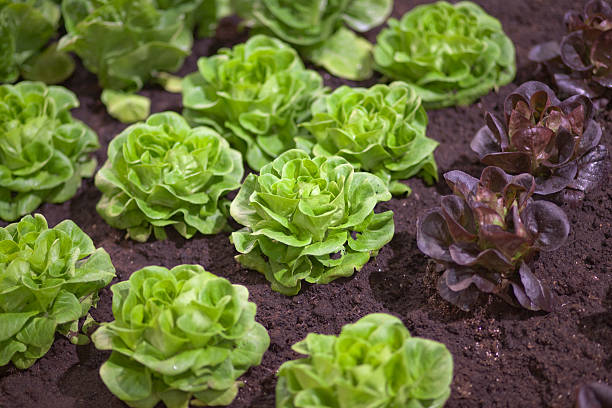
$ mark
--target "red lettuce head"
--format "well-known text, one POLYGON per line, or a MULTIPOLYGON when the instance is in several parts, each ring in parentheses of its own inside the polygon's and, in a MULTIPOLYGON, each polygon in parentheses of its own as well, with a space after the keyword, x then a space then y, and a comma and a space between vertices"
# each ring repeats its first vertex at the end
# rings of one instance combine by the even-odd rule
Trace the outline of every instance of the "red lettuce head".
POLYGON ((608 151, 600 142, 602 134, 601 126, 594 120, 594 110, 591 100, 583 95, 575 95, 563 101, 559 100, 551 89, 543 83, 532 81, 523 84, 507 97, 504 104, 504 122, 489 112, 485 115, 486 125, 478 131, 471 143, 471 149, 477 153, 484 164, 496 166, 511 174, 531 173, 535 178, 535 194, 547 195, 566 190, 571 194, 567 196, 582 199, 585 192, 592 190, 606 175, 608 151))
POLYGON ((419 218, 417 228, 417 243, 420 250, 443 266, 444 272, 438 282, 438 289, 443 298, 467 311, 477 299, 479 292, 493 293, 513 305, 518 304, 528 309, 550 311, 553 307, 552 294, 533 273, 529 265, 539 251, 548 251, 556 249, 564 243, 569 233, 569 222, 564 212, 556 205, 547 201, 533 201, 532 196, 535 189, 535 178, 529 174, 512 176, 497 167, 484 168, 480 180, 460 171, 450 171, 443 176, 455 194, 442 197, 440 207, 431 209, 419 218))
POLYGON ((530 50, 529 59, 542 64, 555 83, 561 93, 568 95, 583 94, 594 100, 597 109, 601 109, 607 105, 612 97, 612 7, 606 0, 592 0, 587 2, 582 13, 571 11, 567 12, 564 18, 568 33, 562 38, 560 43, 553 41, 540 44, 530 50))

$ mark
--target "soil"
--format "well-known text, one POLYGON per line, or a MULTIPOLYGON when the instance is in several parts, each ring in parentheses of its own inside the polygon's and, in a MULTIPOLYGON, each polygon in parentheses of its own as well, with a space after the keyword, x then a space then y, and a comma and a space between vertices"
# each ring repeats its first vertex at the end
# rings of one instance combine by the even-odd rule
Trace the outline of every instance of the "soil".
MULTIPOLYGON (((415 235, 416 216, 439 202, 439 196, 450 192, 442 182, 429 188, 418 180, 409 180, 413 195, 378 205, 380 210, 394 210, 396 233, 391 243, 353 277, 322 285, 304 287, 300 294, 291 298, 272 291, 261 274, 243 269, 232 259, 236 253, 226 234, 185 239, 170 231, 168 241, 139 243, 124 239, 125 233, 108 226, 94 211, 100 195, 92 180, 86 180, 75 197, 62 205, 44 205, 40 209, 52 225, 70 217, 99 245, 108 251, 118 272, 116 281, 127 279, 132 272, 150 264, 172 267, 184 263, 196 263, 234 283, 247 285, 251 298, 258 306, 257 319, 268 329, 272 342, 260 366, 252 368, 242 378, 244 385, 230 408, 274 408, 275 373, 282 362, 298 357, 289 347, 310 332, 338 334, 342 326, 372 312, 389 312, 401 318, 412 334, 444 342, 453 354, 455 367, 452 394, 446 407, 571 407, 575 386, 588 381, 612 382, 612 186, 609 175, 603 186, 588 194, 583 202, 574 206, 563 205, 573 226, 567 244, 556 252, 540 254, 535 271, 554 291, 559 305, 553 313, 537 313, 513 308, 496 299, 483 297, 482 304, 470 313, 462 312, 440 298, 435 289, 435 277, 426 272, 428 259, 417 250, 415 235)), ((505 96, 519 84, 536 76, 536 69, 525 57, 531 45, 560 37, 564 32, 563 11, 583 7, 576 0, 477 0, 487 12, 500 19, 517 49, 518 74, 515 82, 469 106, 430 111, 428 135, 442 143, 435 154, 441 173, 457 168, 477 177, 482 168, 468 147, 476 130, 482 126, 485 110, 499 112, 505 96)), ((10 366, 0 370, 0 408, 63 407, 112 408, 126 406, 108 391, 98 376, 98 367, 109 355, 90 346, 77 347, 58 336, 50 352, 25 372, 10 366)), ((95 76, 80 67, 66 85, 79 95, 82 106, 73 113, 98 132, 103 148, 95 153, 100 164, 104 162, 109 141, 125 127, 106 115, 95 76)), ((215 39, 198 40, 180 75, 195 71, 197 57, 215 53, 217 49, 244 41, 247 34, 238 32, 237 18, 223 19, 215 39)), ((181 110, 180 95, 166 93, 155 86, 142 91, 153 100, 153 111, 181 110)), ((110 289, 104 288, 94 316, 98 321, 112 321, 110 289)), ((599 114, 604 142, 612 152, 612 111, 599 114)), ((395 0, 394 16, 398 17, 421 1, 395 0)), ((326 83, 333 88, 345 82, 322 72, 326 83)), ((374 42, 377 29, 366 35, 374 42)), ((378 81, 376 76, 363 86, 378 81)))

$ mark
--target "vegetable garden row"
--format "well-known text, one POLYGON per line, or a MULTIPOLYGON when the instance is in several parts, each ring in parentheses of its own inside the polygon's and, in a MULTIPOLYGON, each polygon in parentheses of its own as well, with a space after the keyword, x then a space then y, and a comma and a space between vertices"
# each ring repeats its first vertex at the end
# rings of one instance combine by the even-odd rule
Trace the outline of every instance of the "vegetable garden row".
MULTIPOLYGON (((117 273, 109 254, 68 218, 51 228, 42 214, 33 214, 45 203, 64 204, 76 196, 84 179, 93 178, 99 194, 96 211, 109 226, 125 232, 123 239, 146 243, 179 235, 186 241, 205 235, 228 236, 241 267, 262 274, 273 291, 292 297, 312 286, 355 275, 392 241, 396 227, 394 210, 379 211, 381 203, 413 194, 406 181, 415 177, 432 186, 440 177, 434 154, 439 142, 427 136, 428 110, 469 104, 515 79, 515 48, 498 21, 473 2, 439 2, 415 7, 398 20, 391 18, 392 0, 231 0, 21 0, 0 2, 0 158, 0 219, 12 223, 0 229, 0 365, 27 370, 50 351, 58 333, 77 347, 93 342, 96 349, 111 352, 98 374, 114 396, 134 407, 225 406, 236 400, 243 374, 260 364, 271 343, 267 328, 258 322, 247 288, 204 270, 206 265, 146 266, 111 286, 113 322, 96 322, 90 313, 117 273), (99 167, 93 155, 101 146, 96 132, 70 112, 80 104, 78 95, 61 85, 77 68, 73 52, 104 88, 100 98, 110 116, 129 125, 109 142, 106 161, 99 167), (237 12, 250 39, 197 60, 198 70, 182 78, 173 75, 190 55, 195 37, 213 37, 219 20, 237 12), (148 83, 182 95, 182 112, 167 111, 150 114, 151 100, 139 93, 148 83), (359 82, 379 75, 379 83, 368 87, 341 86, 333 90, 324 85, 321 68, 337 77, 359 82), (385 23, 374 45, 359 35, 385 23)), ((554 312, 560 307, 553 290, 535 266, 541 251, 557 251, 566 243, 573 225, 562 207, 578 205, 609 179, 609 151, 602 139, 606 128, 596 120, 612 99, 612 6, 605 0, 589 0, 581 11, 565 14, 566 36, 531 48, 529 56, 546 82, 526 81, 507 96, 499 113, 487 112, 469 147, 481 162, 479 178, 455 169, 441 175, 452 194, 440 197, 439 204, 418 215, 415 245, 430 261, 420 266, 434 276, 439 296, 462 311, 471 311, 491 294, 505 301, 511 311, 554 312)), ((284 362, 278 369, 275 400, 276 407, 442 407, 451 395, 454 359, 444 343, 411 335, 401 319, 386 313, 370 313, 331 334, 310 333, 291 348, 305 357, 284 362)), ((576 408, 612 407, 612 386, 586 381, 575 394, 576 408)))

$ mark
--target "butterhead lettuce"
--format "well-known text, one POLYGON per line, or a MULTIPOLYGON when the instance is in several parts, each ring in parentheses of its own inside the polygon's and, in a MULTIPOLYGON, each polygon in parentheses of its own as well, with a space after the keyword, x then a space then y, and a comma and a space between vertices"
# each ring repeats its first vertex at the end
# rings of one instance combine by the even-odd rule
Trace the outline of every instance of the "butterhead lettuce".
POLYGON ((220 232, 226 225, 228 201, 223 198, 227 192, 239 188, 244 170, 240 153, 230 148, 228 142, 212 129, 207 127, 191 128, 181 116, 173 112, 165 112, 152 115, 144 122, 130 126, 112 140, 108 149, 108 160, 96 175, 96 186, 102 191, 102 197, 97 206, 98 213, 113 227, 127 230, 129 238, 139 241, 147 241, 152 231, 159 240, 166 237, 164 227, 173 226, 184 238, 190 238, 198 231, 204 234, 214 234, 220 232))
POLYGON ((402 82, 395 82, 388 86, 380 84, 367 89, 343 86, 335 90, 331 95, 321 98, 312 108, 312 119, 304 125, 314 137, 316 141, 312 151, 315 156, 341 156, 351 163, 357 170, 368 171, 378 176, 388 184, 392 194, 399 195, 409 191, 408 186, 398 181, 420 174, 428 183, 437 180, 437 167, 432 153, 439 143, 425 135, 428 119, 420 99, 410 86, 402 82))
POLYGON ((276 390, 276 408, 308 407, 313 408, 341 407, 362 408, 378 407, 385 408, 411 407, 418 408, 441 408, 449 397, 453 371, 452 356, 444 344, 431 340, 411 336, 409 332, 399 319, 387 314, 378 313, 365 316, 353 324, 344 325, 339 336, 310 333, 305 339, 293 345, 293 350, 308 357, 285 362, 279 369, 276 390))
POLYGON ((200 58, 198 62, 199 71, 189 75, 183 80, 183 95, 184 115, 193 124, 213 126, 227 138, 232 146, 241 152, 252 169, 258 171, 283 152, 296 147, 296 137, 305 132, 299 130, 298 125, 310 118, 310 106, 316 97, 324 91, 321 77, 314 71, 306 69, 295 50, 281 41, 264 35, 257 35, 231 49, 221 49, 217 55, 200 58))
POLYGON ((510 83, 515 75, 516 70, 514 45, 503 31, 500 21, 485 12, 481 7, 470 1, 462 1, 453 5, 445 1, 440 1, 435 3, 418 6, 403 16, 400 20, 388 19, 389 27, 381 31, 377 38, 377 43, 374 49, 374 57, 377 69, 390 78, 404 81, 412 85, 421 97, 426 108, 437 108, 455 105, 468 105, 492 89, 510 83))
POLYGON ((227 280, 206 272, 200 265, 180 265, 170 270, 156 266, 150 266, 133 273, 129 280, 112 285, 114 321, 103 324, 91 337, 97 349, 112 350, 110 358, 100 368, 101 378, 112 393, 132 407, 153 408, 160 400, 169 408, 187 408, 190 403, 194 406, 214 406, 230 404, 236 396, 240 382, 236 380, 252 366, 260 364, 262 357, 270 342, 266 329, 255 321, 256 305, 248 300, 248 291, 244 286, 232 284, 227 280))
POLYGON ((13 221, 24 215, 33 211, 43 202, 61 203, 74 196, 81 183, 82 177, 91 177, 96 167, 96 160, 89 157, 89 153, 99 148, 98 137, 88 126, 72 117, 70 110, 78 106, 79 102, 75 94, 65 88, 57 86, 47 86, 41 82, 24 81, 14 85, 0 85, 0 162, 0 218, 7 221, 13 221))
POLYGON ((57 332, 66 336, 74 343, 83 344, 89 340, 78 332, 78 320, 87 315, 91 307, 95 307, 98 300, 98 291, 110 283, 116 273, 109 256, 102 248, 96 249, 91 239, 71 220, 64 220, 53 228, 48 227, 46 219, 40 214, 24 216, 19 222, 0 229, 0 366, 7 364, 11 361, 17 368, 26 369, 49 351, 57 332))
POLYGON ((390 200, 391 196, 384 182, 373 174, 355 171, 352 165, 340 156, 310 158, 307 153, 294 149, 286 152, 261 169, 260 175, 249 174, 230 208, 231 217, 246 227, 231 234, 231 239, 239 253, 236 259, 244 266, 264 274, 274 290, 287 295, 296 295, 299 291, 303 280, 312 283, 328 283, 337 278, 351 275, 358 270, 394 236, 393 211, 375 213, 374 208, 378 202, 390 200))

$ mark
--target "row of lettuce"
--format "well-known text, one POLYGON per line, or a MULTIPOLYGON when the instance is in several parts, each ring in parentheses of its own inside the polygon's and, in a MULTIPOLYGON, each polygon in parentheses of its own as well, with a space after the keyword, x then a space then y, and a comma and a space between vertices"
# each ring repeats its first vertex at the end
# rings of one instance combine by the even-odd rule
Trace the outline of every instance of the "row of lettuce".
MULTIPOLYGON (((167 74, 178 70, 191 51, 195 26, 199 37, 212 35, 219 19, 235 11, 244 19, 243 26, 248 27, 253 35, 264 34, 280 39, 294 47, 302 57, 326 69, 334 75, 355 80, 368 79, 375 69, 391 80, 400 80, 411 84, 427 108, 466 104, 512 80, 516 72, 514 46, 505 34, 499 21, 486 13, 476 4, 465 0, 454 5, 444 1, 416 7, 398 20, 391 18, 378 36, 376 46, 358 35, 380 25, 387 20, 393 7, 393 0, 308 0, 304 1, 278 0, 1 0, 0 5, 0 32, 5 40, 0 48, 0 82, 13 82, 21 76, 29 80, 40 80, 49 84, 58 83, 69 77, 74 69, 74 63, 68 52, 76 52, 88 70, 97 75, 100 85, 109 92, 106 98, 110 110, 127 121, 137 119, 122 112, 116 105, 132 104, 141 109, 138 120, 146 117, 146 101, 121 92, 135 92, 151 81, 166 84, 168 89, 177 90, 177 82, 167 74), (59 26, 62 21, 66 34, 55 43, 59 26)), ((590 97, 600 109, 610 100, 612 85, 608 50, 612 44, 608 20, 610 5, 604 0, 589 0, 583 13, 569 12, 564 19, 569 33, 559 41, 550 41, 534 47, 528 56, 531 60, 542 64, 556 86, 567 95, 582 93, 590 97)))
MULTIPOLYGON (((112 286, 112 310, 115 320, 100 325, 90 337, 98 349, 113 351, 100 369, 100 376, 111 392, 132 407, 151 408, 161 401, 169 408, 186 408, 190 403, 199 406, 229 405, 234 399, 241 383, 237 379, 251 367, 260 364, 270 342, 267 330, 255 321, 256 305, 248 300, 248 289, 205 271, 201 265, 180 265, 170 270, 154 265, 134 272, 129 279, 112 286)), ((50 229, 42 215, 29 216, 0 230, 3 272, 0 281, 0 366, 12 363, 20 369, 26 369, 49 351, 57 332, 79 345, 88 342, 86 334, 93 322, 88 310, 97 304, 99 291, 113 280, 115 270, 106 251, 95 247, 91 239, 71 221, 67 220, 50 229), (79 333, 79 318, 85 320, 79 333)), ((441 406, 449 396, 453 369, 452 358, 444 344, 412 336, 398 318, 385 314, 370 314, 353 324, 344 326, 339 336, 311 334, 293 346, 294 350, 309 357, 285 362, 278 371, 277 407, 314 406, 369 406, 373 404, 388 406, 441 406)))

